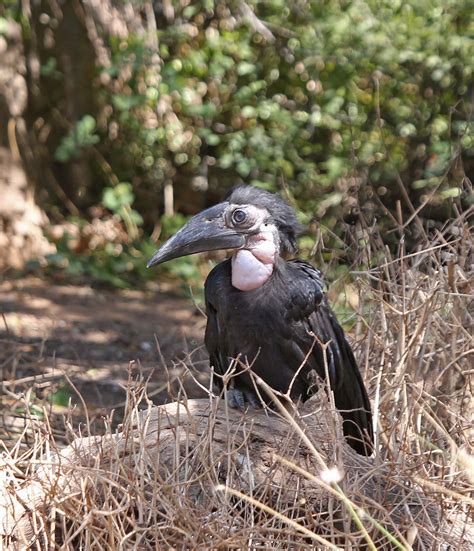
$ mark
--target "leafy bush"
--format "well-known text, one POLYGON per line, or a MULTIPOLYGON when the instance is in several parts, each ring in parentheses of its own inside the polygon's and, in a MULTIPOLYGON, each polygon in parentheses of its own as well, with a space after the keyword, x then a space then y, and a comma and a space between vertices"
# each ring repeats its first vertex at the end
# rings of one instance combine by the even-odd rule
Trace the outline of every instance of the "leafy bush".
POLYGON ((468 36, 468 2, 427 0, 406 3, 358 1, 287 2, 272 0, 268 2, 255 2, 251 5, 274 39, 264 39, 228 2, 174 2, 175 21, 158 32, 161 68, 149 63, 154 53, 136 35, 113 44, 114 64, 106 70, 115 82, 128 66, 127 92, 111 97, 114 108, 110 121, 119 126, 117 147, 127 152, 131 167, 141 167, 142 182, 162 182, 179 174, 207 174, 211 184, 223 170, 236 182, 243 181, 273 190, 284 184, 304 212, 306 222, 315 217, 330 224, 362 206, 369 214, 386 208, 395 212, 395 202, 405 195, 400 188, 400 176, 415 207, 425 202, 440 209, 442 219, 450 214, 445 200, 462 196, 464 177, 462 163, 472 167, 473 140, 469 88, 473 71, 472 39, 468 36))
MULTIPOLYGON (((172 16, 154 4, 157 32, 146 32, 138 25, 126 35, 108 37, 106 62, 100 67, 97 81, 93 85, 97 111, 70 123, 54 152, 59 165, 87 160, 93 167, 93 176, 81 189, 81 205, 95 206, 102 195, 102 204, 114 213, 132 241, 143 240, 143 231, 157 235, 163 210, 162 190, 173 183, 179 207, 188 215, 201 207, 192 203, 197 191, 209 191, 209 200, 222 195, 232 185, 243 181, 271 190, 283 190, 299 210, 301 221, 311 229, 302 243, 306 255, 318 250, 322 257, 358 262, 348 244, 341 221, 361 223, 362 229, 349 237, 353 240, 364 239, 365 230, 375 224, 385 229, 384 237, 392 250, 399 245, 393 230, 419 210, 421 217, 414 232, 406 231, 408 249, 417 245, 420 223, 431 226, 444 221, 471 202, 469 176, 473 167, 472 79, 474 63, 469 0, 412 0, 408 2, 370 1, 306 0, 290 3, 279 0, 239 2, 174 0, 170 5, 172 16)), ((42 73, 57 73, 62 67, 51 55, 43 60, 42 73)), ((143 2, 131 2, 131 8, 139 20, 143 2)), ((169 218, 161 220, 162 238, 169 218)), ((82 208, 79 215, 90 217, 82 208)))

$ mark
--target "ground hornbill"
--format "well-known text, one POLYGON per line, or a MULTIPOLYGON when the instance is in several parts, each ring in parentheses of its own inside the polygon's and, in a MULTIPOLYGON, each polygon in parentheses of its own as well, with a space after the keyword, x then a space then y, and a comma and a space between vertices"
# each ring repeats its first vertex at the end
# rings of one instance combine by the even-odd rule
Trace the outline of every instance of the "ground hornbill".
MULTIPOLYGON (((359 453, 369 455, 372 451, 373 433, 370 403, 351 348, 325 297, 320 272, 308 263, 295 259, 286 261, 284 256, 296 253, 296 238, 301 229, 292 207, 276 195, 251 186, 241 186, 234 189, 224 201, 196 215, 158 250, 147 265, 151 266, 189 254, 220 249, 234 249, 233 257, 215 266, 205 282, 206 311, 208 316, 205 339, 211 365, 217 374, 224 375, 232 362, 248 366, 274 389, 284 394, 289 391, 291 398, 306 400, 315 389, 315 373, 325 380, 328 373, 336 407, 343 416, 343 431, 350 445, 359 453)), ((259 395, 267 399, 256 387, 247 367, 231 378, 226 394, 233 407, 261 404, 259 395)))

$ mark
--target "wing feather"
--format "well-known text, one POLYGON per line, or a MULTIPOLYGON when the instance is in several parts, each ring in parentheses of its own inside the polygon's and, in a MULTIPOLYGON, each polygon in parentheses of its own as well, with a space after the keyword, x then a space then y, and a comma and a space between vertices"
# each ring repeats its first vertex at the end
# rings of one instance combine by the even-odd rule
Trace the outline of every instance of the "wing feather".
POLYGON ((371 408, 370 403, 364 383, 352 350, 342 328, 328 305, 324 292, 323 283, 320 272, 308 263, 298 260, 292 262, 309 282, 310 280, 315 288, 312 294, 316 299, 311 306, 313 311, 307 314, 310 328, 320 343, 328 343, 325 360, 323 348, 318 345, 313 348, 313 352, 316 362, 318 375, 322 378, 326 379, 326 363, 329 376, 330 387, 334 394, 335 404, 343 418, 343 428, 344 434, 353 448, 361 454, 370 455, 373 448, 373 432, 371 408))

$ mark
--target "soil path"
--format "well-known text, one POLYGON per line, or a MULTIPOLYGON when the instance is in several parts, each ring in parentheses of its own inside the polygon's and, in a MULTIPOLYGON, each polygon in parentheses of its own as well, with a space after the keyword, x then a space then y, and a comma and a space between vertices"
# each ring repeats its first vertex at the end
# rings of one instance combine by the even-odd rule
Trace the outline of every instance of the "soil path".
POLYGON ((24 384, 26 388, 33 386, 37 396, 54 392, 66 385, 73 401, 82 402, 67 381, 66 374, 92 411, 114 407, 123 402, 125 395, 123 387, 129 376, 129 362, 136 361, 132 374, 142 373, 150 379, 149 389, 154 393, 153 399, 157 404, 170 400, 170 388, 177 392, 182 382, 190 397, 203 397, 203 392, 186 371, 184 363, 196 370, 195 377, 206 386, 209 377, 205 352, 202 347, 205 318, 192 304, 190 300, 167 294, 138 291, 108 291, 94 289, 88 286, 71 286, 30 277, 0 283, 0 350, 0 362, 5 388, 12 392, 18 392, 19 385, 24 384), (175 383, 166 389, 169 379, 175 383))

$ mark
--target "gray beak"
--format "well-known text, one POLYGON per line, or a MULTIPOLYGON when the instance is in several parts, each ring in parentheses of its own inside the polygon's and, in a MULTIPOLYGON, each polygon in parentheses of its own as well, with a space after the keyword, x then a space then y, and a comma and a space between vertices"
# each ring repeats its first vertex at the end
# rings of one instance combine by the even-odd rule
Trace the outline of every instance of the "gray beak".
POLYGON ((148 262, 147 267, 157 265, 176 258, 200 252, 216 250, 233 249, 242 247, 245 243, 245 239, 243 235, 226 226, 225 222, 224 213, 229 203, 224 202, 205 210, 191 218, 176 234, 163 244, 163 245, 148 262))

